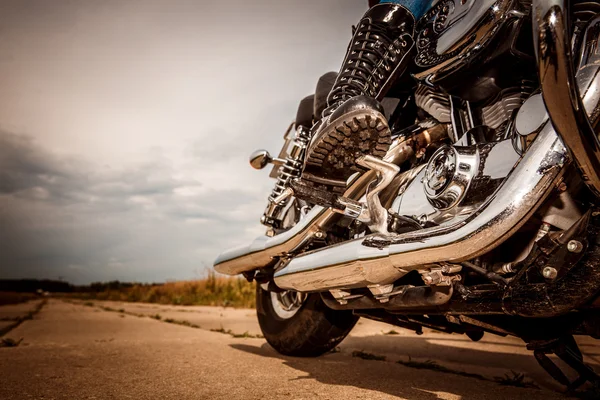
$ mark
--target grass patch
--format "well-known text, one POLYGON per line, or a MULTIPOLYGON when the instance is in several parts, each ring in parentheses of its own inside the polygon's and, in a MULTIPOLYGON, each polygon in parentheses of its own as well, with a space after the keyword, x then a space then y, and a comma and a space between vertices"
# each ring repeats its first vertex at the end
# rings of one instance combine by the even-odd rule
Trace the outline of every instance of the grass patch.
POLYGON ((0 347, 17 347, 23 340, 23 338, 18 339, 20 340, 16 340, 9 338, 1 338, 0 341, 0 347))
POLYGON ((210 329, 210 331, 219 333, 228 334, 232 334, 232 331, 230 330, 226 330, 222 327, 218 329, 210 329))
POLYGON ((511 370, 510 373, 505 374, 504 377, 495 377, 495 381, 502 385, 509 386, 513 386, 523 388, 532 388, 539 389, 539 387, 532 381, 526 378, 525 374, 518 373, 511 370))
POLYGON ((151 315, 150 318, 160 321, 162 318, 160 314, 154 314, 156 315, 151 315))
POLYGON ((101 310, 109 312, 114 312, 119 313, 122 318, 125 314, 138 317, 143 317, 147 316, 145 314, 141 314, 130 312, 128 312, 124 309, 117 309, 107 306, 98 306, 101 310))
POLYGON ((393 330, 387 331, 389 332, 384 332, 384 335, 399 335, 400 333, 392 329, 393 330))
POLYGON ((94 307, 94 303, 89 301, 87 301, 83 303, 84 306, 93 307, 94 307))
POLYGON ((197 305, 226 306, 242 308, 255 308, 255 285, 240 277, 218 277, 213 273, 207 279, 188 281, 170 282, 162 284, 125 284, 116 282, 112 284, 93 284, 84 292, 73 293, 64 296, 86 300, 102 300, 152 303, 182 305, 197 305))
POLYGON ((202 328, 198 325, 190 322, 191 321, 184 320, 180 320, 169 318, 168 318, 163 321, 165 322, 173 324, 181 325, 193 328, 202 328))
POLYGON ((231 334, 232 337, 237 338, 263 338, 263 336, 261 335, 257 335, 251 334, 247 331, 245 332, 240 334, 232 333, 231 334))
POLYGON ((367 360, 386 361, 386 357, 373 354, 362 351, 353 351, 352 353, 352 357, 355 357, 367 360))
POLYGON ((210 331, 229 335, 233 337, 234 338, 263 338, 265 337, 259 334, 255 335, 248 332, 247 331, 243 333, 239 334, 240 333, 235 333, 231 330, 230 329, 226 330, 222 327, 218 329, 210 329, 210 331))

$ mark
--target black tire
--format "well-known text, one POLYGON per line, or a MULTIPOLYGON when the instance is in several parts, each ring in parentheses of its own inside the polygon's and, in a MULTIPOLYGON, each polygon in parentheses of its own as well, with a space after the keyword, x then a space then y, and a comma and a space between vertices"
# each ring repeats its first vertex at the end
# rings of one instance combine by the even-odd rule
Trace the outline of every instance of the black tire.
POLYGON ((345 338, 359 319, 350 311, 341 311, 333 310, 326 306, 318 293, 309 294, 300 308, 295 315, 288 319, 283 319, 278 316, 273 309, 271 293, 263 289, 257 284, 256 297, 256 305, 259 324, 263 334, 268 343, 276 350, 283 355, 303 357, 316 357, 333 349, 345 338))

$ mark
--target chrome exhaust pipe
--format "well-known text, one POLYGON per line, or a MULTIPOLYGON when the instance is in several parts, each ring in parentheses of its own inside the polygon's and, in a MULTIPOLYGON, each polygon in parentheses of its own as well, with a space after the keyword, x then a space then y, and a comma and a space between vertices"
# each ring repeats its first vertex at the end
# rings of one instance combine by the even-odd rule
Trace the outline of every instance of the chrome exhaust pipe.
POLYGON ((550 123, 546 123, 524 156, 494 195, 476 212, 463 219, 438 226, 398 235, 373 235, 328 247, 293 258, 286 266, 275 273, 274 280, 278 288, 302 291, 320 291, 341 288, 352 288, 391 283, 412 270, 440 262, 457 263, 484 254, 500 244, 522 226, 545 199, 561 175, 568 157, 566 150, 550 123))
POLYGON ((582 56, 576 73, 571 49, 572 43, 567 22, 568 10, 565 0, 533 0, 532 7, 534 43, 538 59, 538 69, 544 102, 550 118, 557 132, 571 153, 587 185, 596 195, 600 197, 600 142, 594 128, 598 129, 600 118, 597 107, 600 99, 600 89, 597 81, 598 69, 598 38, 600 30, 600 19, 597 17, 590 22, 584 35, 582 56), (592 121, 587 117, 591 115, 592 121))

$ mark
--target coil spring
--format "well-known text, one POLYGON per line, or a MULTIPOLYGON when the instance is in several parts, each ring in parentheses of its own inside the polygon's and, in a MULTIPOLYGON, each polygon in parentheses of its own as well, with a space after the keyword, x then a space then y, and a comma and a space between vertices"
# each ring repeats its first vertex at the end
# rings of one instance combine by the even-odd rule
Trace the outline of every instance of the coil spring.
MULTIPOLYGON (((272 192, 268 199, 272 203, 287 187, 288 189, 291 180, 300 177, 302 171, 303 163, 304 151, 299 151, 295 156, 291 155, 288 155, 284 164, 280 168, 278 175, 278 177, 272 192)), ((299 148, 306 149, 310 140, 310 131, 301 125, 296 132, 295 143, 299 148)))

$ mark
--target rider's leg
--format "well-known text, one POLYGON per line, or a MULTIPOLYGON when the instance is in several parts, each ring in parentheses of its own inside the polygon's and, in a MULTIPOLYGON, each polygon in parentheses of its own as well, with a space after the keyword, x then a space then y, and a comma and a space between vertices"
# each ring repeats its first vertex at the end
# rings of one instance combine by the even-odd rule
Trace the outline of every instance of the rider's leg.
POLYGON ((355 163, 358 157, 368 154, 381 157, 386 153, 391 142, 389 129, 381 107, 379 103, 395 79, 404 73, 411 59, 410 55, 414 46, 414 36, 415 17, 420 17, 431 4, 430 0, 399 0, 382 2, 370 8, 358 23, 340 71, 327 99, 327 106, 317 127, 308 150, 302 178, 329 187, 344 187, 349 176, 359 170, 355 163))

